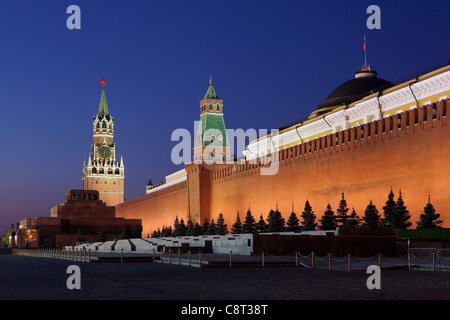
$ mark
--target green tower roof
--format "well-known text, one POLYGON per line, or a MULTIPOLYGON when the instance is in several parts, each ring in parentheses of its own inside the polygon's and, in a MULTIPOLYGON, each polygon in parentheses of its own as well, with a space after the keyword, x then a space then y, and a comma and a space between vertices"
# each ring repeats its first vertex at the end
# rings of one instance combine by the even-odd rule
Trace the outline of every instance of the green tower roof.
POLYGON ((108 108, 105 95, 104 86, 102 86, 102 92, 101 97, 98 114, 98 118, 108 117, 109 115, 108 108))
POLYGON ((216 93, 213 86, 212 85, 212 77, 211 75, 210 81, 210 85, 205 95, 204 99, 219 99, 219 98, 216 93))

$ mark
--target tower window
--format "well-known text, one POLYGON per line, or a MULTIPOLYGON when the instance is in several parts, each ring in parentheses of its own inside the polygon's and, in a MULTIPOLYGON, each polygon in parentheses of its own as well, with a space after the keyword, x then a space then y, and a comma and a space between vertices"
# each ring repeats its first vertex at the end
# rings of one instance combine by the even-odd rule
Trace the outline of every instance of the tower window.
POLYGON ((211 103, 209 106, 209 110, 212 111, 213 109, 213 107, 211 103))
POLYGON ((107 180, 106 179, 104 183, 107 184, 107 180))
POLYGON ((210 136, 210 141, 211 143, 215 141, 215 136, 213 135, 210 136))

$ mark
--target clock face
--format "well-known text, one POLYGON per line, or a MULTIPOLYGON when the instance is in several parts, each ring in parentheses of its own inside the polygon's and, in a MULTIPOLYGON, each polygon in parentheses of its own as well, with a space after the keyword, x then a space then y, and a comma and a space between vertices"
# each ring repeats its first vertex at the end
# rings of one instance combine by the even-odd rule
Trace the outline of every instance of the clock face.
POLYGON ((104 145, 103 145, 99 147, 98 152, 99 157, 103 159, 106 159, 111 157, 111 150, 108 146, 104 145))

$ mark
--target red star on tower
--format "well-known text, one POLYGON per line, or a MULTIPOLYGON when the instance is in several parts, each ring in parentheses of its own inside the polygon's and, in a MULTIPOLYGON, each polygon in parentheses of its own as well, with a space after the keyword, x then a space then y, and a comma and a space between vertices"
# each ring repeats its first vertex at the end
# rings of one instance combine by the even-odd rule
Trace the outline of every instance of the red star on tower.
POLYGON ((100 81, 102 86, 104 86, 106 83, 106 79, 105 81, 103 77, 100 81))

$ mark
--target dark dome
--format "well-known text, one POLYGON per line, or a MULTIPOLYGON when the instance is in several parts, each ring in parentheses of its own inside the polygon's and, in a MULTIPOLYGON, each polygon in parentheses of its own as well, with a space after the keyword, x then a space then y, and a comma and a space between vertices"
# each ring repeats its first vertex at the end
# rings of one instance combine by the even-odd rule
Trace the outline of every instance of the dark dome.
POLYGON ((323 114, 330 111, 336 107, 349 104, 358 100, 366 96, 393 86, 391 82, 385 80, 377 77, 377 73, 374 71, 360 71, 355 74, 355 78, 344 83, 335 89, 317 108, 311 115, 310 118, 323 114))

